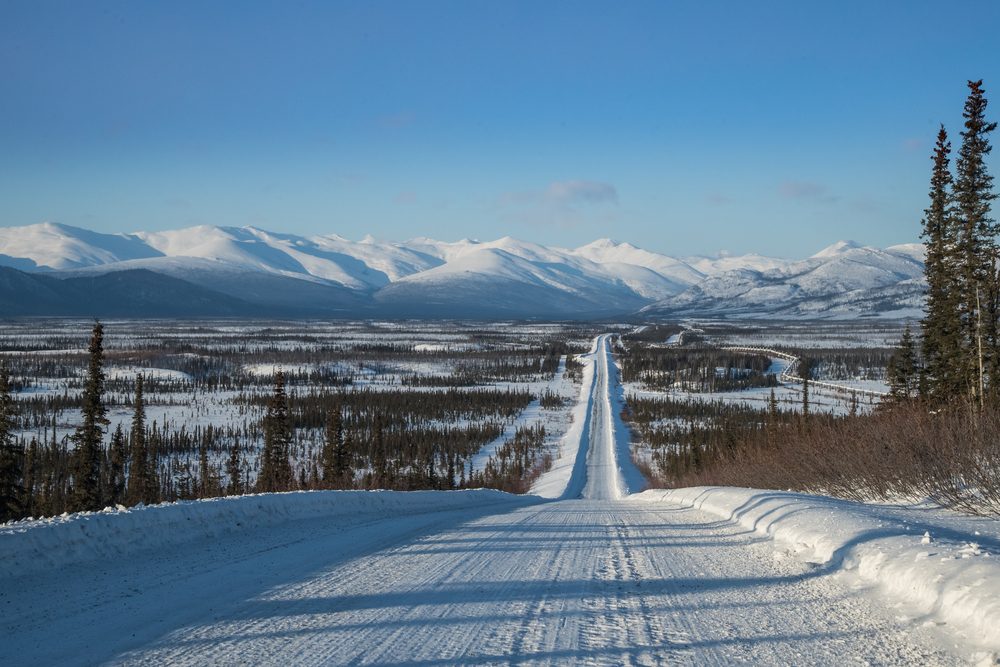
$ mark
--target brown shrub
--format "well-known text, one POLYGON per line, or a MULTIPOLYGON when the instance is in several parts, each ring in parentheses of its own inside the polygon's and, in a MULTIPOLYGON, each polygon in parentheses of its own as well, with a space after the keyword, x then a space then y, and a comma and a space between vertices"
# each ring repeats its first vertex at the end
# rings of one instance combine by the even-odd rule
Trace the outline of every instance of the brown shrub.
POLYGON ((799 490, 864 501, 912 500, 928 498, 945 506, 976 514, 1000 515, 1000 408, 979 411, 962 405, 934 411, 919 403, 910 403, 876 411, 873 415, 814 421, 803 427, 783 424, 748 437, 731 450, 711 459, 699 472, 687 472, 677 480, 679 486, 720 485, 799 490))

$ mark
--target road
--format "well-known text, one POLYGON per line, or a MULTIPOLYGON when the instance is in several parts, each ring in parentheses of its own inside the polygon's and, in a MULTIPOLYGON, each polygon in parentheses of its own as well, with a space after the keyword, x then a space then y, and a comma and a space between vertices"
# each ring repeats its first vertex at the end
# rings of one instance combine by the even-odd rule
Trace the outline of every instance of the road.
POLYGON ((660 664, 959 664, 931 629, 915 629, 848 579, 783 556, 771 542, 736 525, 693 510, 629 502, 627 492, 636 490, 635 471, 623 458, 628 438, 617 416, 620 394, 607 336, 597 342, 582 453, 586 463, 569 482, 582 496, 509 509, 475 508, 344 526, 306 520, 247 539, 224 539, 165 552, 142 562, 107 563, 33 579, 21 590, 4 592, 4 642, 0 642, 0 663, 7 664, 257 665, 371 664, 409 666, 480 664, 655 665, 660 664))

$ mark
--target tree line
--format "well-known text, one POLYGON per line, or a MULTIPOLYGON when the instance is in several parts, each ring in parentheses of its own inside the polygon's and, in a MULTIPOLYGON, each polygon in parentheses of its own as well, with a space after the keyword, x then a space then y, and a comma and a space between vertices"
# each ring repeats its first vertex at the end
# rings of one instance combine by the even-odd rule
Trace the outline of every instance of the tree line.
MULTIPOLYGON (((544 432, 519 431, 512 442, 501 448, 487 472, 472 471, 471 459, 485 443, 501 436, 503 419, 514 418, 534 397, 521 389, 482 389, 417 392, 399 389, 346 391, 319 391, 313 388, 290 395, 284 373, 276 372, 269 396, 241 394, 233 402, 263 412, 263 418, 247 422, 242 427, 186 425, 173 429, 146 418, 146 379, 140 374, 132 382, 131 425, 109 428, 103 325, 98 321, 92 329, 82 390, 72 403, 80 409, 79 424, 69 438, 58 440, 55 421, 45 425, 45 437, 18 438, 18 407, 8 369, 0 369, 0 522, 28 516, 42 516, 114 506, 238 494, 307 489, 390 488, 394 489, 461 488, 476 484, 504 488, 520 487, 523 476, 535 474, 544 432)), ((551 369, 557 350, 547 350, 536 368, 551 369)))
POLYGON ((963 109, 964 127, 958 152, 952 169, 952 144, 944 124, 939 127, 933 151, 928 205, 922 219, 922 237, 926 248, 925 271, 927 290, 926 311, 917 336, 907 329, 889 365, 887 375, 892 395, 897 401, 918 398, 937 404, 967 403, 981 409, 1000 400, 1000 246, 996 240, 1000 227, 991 216, 992 201, 997 198, 986 160, 992 149, 989 136, 998 126, 986 118, 987 101, 982 80, 968 81, 969 92, 963 109))

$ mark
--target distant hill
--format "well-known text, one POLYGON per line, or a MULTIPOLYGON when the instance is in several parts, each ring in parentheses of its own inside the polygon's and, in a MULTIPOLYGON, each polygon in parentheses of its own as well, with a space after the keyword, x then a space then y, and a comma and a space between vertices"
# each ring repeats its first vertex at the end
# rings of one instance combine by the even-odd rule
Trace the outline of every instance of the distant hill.
POLYGON ((368 237, 356 242, 337 235, 304 237, 253 228, 201 226, 170 231, 105 234, 54 223, 0 229, 0 312, 5 315, 114 315, 144 317, 201 315, 366 317, 591 318, 619 316, 666 317, 698 315, 729 316, 837 317, 913 315, 922 307, 922 245, 910 244, 878 249, 843 240, 801 261, 755 255, 676 258, 605 238, 574 249, 544 246, 507 237, 487 242, 468 240, 445 242, 423 238, 402 242, 379 241, 368 237))

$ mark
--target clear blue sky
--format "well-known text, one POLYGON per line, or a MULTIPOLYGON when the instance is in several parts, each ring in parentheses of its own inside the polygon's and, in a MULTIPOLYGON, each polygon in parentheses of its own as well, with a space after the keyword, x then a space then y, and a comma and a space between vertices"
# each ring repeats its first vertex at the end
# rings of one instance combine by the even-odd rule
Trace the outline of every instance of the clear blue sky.
POLYGON ((555 2, 529 1, 185 2, 5 0, 0 9, 0 227, 50 220, 105 231, 173 228, 197 224, 252 225, 293 233, 489 239, 507 235, 545 243, 577 245, 605 235, 671 254, 754 251, 800 257, 843 237, 878 246, 917 240, 930 170, 929 152, 938 123, 945 122, 957 140, 968 78, 984 78, 993 118, 1000 118, 1000 2, 885 1, 789 2, 555 2))

